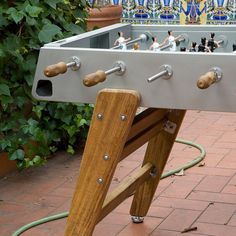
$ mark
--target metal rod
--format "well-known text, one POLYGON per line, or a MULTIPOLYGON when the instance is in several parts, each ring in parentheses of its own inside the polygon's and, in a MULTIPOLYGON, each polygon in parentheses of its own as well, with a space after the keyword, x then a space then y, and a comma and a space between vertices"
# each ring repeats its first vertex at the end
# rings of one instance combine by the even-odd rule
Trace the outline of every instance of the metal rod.
MULTIPOLYGON (((128 46, 131 45, 137 42, 143 41, 147 41, 148 40, 148 36, 145 34, 141 34, 139 37, 129 41, 125 44, 128 46)), ((112 47, 111 49, 117 49, 121 47, 121 45, 117 45, 119 46, 112 47)))
POLYGON ((147 80, 149 83, 155 81, 155 80, 160 78, 165 75, 168 74, 168 70, 166 70, 168 69, 164 70, 153 76, 147 79, 147 80))
POLYGON ((180 42, 184 42, 185 40, 185 38, 183 37, 178 40, 180 42))
POLYGON ((105 74, 108 75, 112 74, 113 73, 121 70, 121 67, 119 66, 117 67, 115 67, 109 70, 105 71, 105 74))
MULTIPOLYGON (((140 38, 137 38, 127 42, 126 45, 128 46, 134 44, 136 42, 138 42, 142 40, 142 38, 138 37, 140 38)), ((117 45, 119 46, 112 47, 111 49, 117 49, 121 47, 121 45, 117 45)))
POLYGON ((163 46, 159 49, 161 50, 164 50, 170 47, 172 47, 172 44, 168 44, 163 46))
POLYGON ((147 79, 147 83, 148 81, 149 83, 155 81, 155 80, 160 78, 165 79, 170 79, 173 74, 173 71, 171 66, 166 64, 162 65, 160 68, 160 72, 157 74, 147 79))
POLYGON ((76 62, 74 61, 72 62, 70 62, 66 64, 67 68, 68 68, 72 67, 76 65, 76 62))
POLYGON ((68 69, 69 68, 70 68, 75 71, 79 69, 81 65, 81 62, 79 58, 75 56, 73 56, 72 59, 72 61, 67 63, 66 65, 68 69))
POLYGON ((142 41, 142 38, 139 37, 139 38, 134 39, 127 42, 126 45, 128 45, 126 46, 131 45, 137 42, 142 41))
MULTIPOLYGON (((160 50, 164 50, 169 48, 172 47, 172 43, 168 43, 170 44, 165 45, 160 48, 160 50)), ((181 36, 183 37, 178 40, 180 42, 184 42, 185 40, 184 36, 181 36)))

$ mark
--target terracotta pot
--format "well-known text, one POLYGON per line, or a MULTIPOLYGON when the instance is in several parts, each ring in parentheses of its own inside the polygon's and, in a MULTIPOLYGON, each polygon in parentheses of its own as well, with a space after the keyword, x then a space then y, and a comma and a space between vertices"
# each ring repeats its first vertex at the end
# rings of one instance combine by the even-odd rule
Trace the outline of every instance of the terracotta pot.
POLYGON ((112 5, 108 6, 99 8, 90 8, 89 11, 89 17, 87 21, 87 30, 92 30, 95 28, 99 28, 103 27, 117 23, 120 23, 122 14, 122 6, 118 5, 112 5))
POLYGON ((7 174, 17 169, 16 164, 16 162, 14 161, 9 160, 8 157, 7 153, 3 152, 1 152, 0 155, 0 178, 4 177, 7 174))

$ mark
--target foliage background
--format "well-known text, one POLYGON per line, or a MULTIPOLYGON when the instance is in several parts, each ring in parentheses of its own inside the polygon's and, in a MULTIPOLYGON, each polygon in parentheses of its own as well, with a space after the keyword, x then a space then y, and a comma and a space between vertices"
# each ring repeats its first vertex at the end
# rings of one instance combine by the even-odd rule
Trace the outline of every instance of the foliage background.
POLYGON ((45 162, 47 156, 59 149, 64 149, 73 154, 75 150, 85 140, 92 113, 92 106, 85 104, 42 102, 34 100, 31 95, 31 91, 39 50, 43 44, 81 33, 85 30, 85 20, 87 16, 86 8, 88 7, 88 2, 84 0, 20 0, 16 1, 10 0, 1 0, 0 9, 0 152, 4 151, 8 152, 9 159, 17 161, 17 166, 21 169, 36 165, 40 165, 45 162))

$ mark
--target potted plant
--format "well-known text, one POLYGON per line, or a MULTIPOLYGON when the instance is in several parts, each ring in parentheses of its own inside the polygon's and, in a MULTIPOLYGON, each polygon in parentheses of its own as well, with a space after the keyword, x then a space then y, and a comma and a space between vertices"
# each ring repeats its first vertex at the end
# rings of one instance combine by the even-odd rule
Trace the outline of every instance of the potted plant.
POLYGON ((89 16, 87 20, 87 30, 92 30, 98 28, 99 28, 113 24, 118 23, 121 21, 122 11, 122 6, 117 4, 120 1, 114 1, 113 0, 114 4, 111 3, 111 0, 90 0, 91 7, 88 9, 89 16))

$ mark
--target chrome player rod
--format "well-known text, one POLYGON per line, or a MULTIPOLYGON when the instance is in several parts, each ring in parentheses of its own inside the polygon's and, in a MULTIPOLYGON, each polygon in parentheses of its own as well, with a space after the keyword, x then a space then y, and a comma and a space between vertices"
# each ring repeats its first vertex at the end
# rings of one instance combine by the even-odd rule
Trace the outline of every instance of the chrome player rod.
MULTIPOLYGON (((131 45, 137 42, 144 42, 148 41, 149 38, 148 35, 144 34, 141 34, 139 37, 129 41, 126 43, 127 46, 131 45)), ((111 48, 112 49, 118 49, 122 46, 120 45, 116 46, 111 48)))
POLYGON ((116 66, 118 67, 115 67, 106 71, 105 72, 106 75, 109 75, 115 72, 120 71, 121 71, 122 67, 121 69, 121 66, 116 66))
MULTIPOLYGON (((160 48, 161 51, 169 48, 172 47, 172 43, 168 43, 170 44, 165 45, 160 48)), ((182 36, 178 41, 179 43, 182 42, 186 41, 185 37, 182 35, 182 36)))
POLYGON ((161 71, 157 74, 148 78, 147 81, 149 83, 150 83, 160 78, 165 79, 170 79, 173 74, 173 71, 171 66, 169 65, 162 65, 160 68, 161 71))

